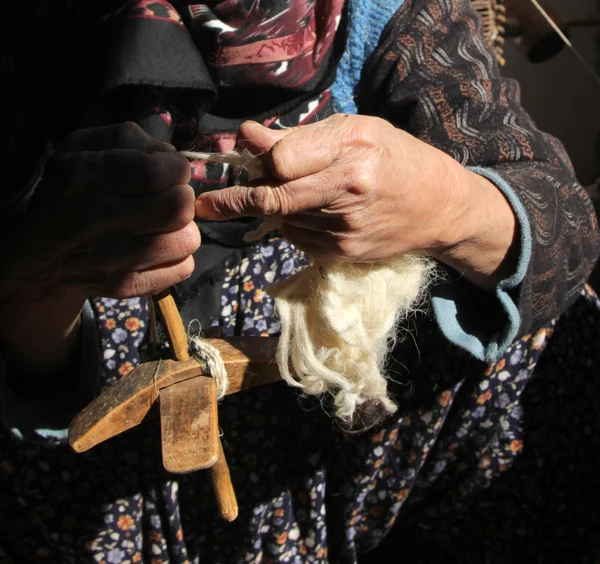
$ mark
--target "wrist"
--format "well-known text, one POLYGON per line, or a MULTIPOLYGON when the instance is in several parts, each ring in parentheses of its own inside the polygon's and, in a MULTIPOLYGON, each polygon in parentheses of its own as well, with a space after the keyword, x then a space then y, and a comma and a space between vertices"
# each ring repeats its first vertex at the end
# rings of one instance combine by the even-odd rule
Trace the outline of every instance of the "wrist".
POLYGON ((458 211, 453 214, 455 221, 450 223, 448 244, 433 250, 431 254, 440 261, 453 268, 479 287, 491 290, 503 279, 509 276, 515 268, 518 251, 518 223, 513 209, 500 189, 490 181, 455 162, 455 171, 448 176, 457 184, 454 188, 454 193, 459 195, 456 204, 458 211))
POLYGON ((2 351, 7 360, 22 370, 39 374, 50 374, 60 372, 67 361, 78 340, 80 318, 85 300, 79 292, 62 292, 58 295, 48 295, 45 287, 28 283, 22 288, 3 298, 0 302, 0 343, 2 351))

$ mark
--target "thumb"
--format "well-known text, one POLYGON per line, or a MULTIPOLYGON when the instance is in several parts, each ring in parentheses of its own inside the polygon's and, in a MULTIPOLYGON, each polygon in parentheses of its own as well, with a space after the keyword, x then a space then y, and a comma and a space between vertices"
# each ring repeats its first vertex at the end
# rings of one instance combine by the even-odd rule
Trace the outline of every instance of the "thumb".
POLYGON ((257 122, 253 121, 246 121, 241 124, 238 131, 236 147, 241 150, 247 150, 256 156, 268 152, 275 144, 297 128, 291 128, 280 130, 276 130, 268 128, 257 122))

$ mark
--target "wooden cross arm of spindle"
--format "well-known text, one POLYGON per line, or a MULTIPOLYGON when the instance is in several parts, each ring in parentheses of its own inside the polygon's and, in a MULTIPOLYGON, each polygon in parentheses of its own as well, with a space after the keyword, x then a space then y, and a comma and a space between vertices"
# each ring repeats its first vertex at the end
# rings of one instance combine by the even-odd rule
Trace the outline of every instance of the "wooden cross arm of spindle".
MULTIPOLYGON (((84 452, 113 437, 140 424, 158 397, 159 391, 176 384, 195 378, 209 378, 199 363, 193 358, 183 362, 168 359, 144 363, 107 389, 77 415, 69 427, 69 443, 76 452, 84 452)), ((227 394, 235 393, 245 389, 275 382, 280 380, 279 370, 274 360, 277 346, 277 339, 254 337, 236 337, 225 339, 208 339, 208 342, 218 349, 226 367, 229 382, 227 394)))

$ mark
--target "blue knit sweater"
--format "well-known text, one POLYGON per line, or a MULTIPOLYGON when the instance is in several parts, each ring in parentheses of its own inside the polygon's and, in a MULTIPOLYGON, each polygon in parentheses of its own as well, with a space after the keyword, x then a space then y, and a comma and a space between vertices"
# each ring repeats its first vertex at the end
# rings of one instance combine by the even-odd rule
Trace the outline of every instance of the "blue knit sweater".
POLYGON ((363 67, 365 62, 378 46, 383 30, 391 18, 403 4, 405 0, 351 0, 349 4, 348 19, 348 28, 346 48, 338 67, 335 81, 331 89, 336 108, 340 113, 357 114, 355 99, 363 67))

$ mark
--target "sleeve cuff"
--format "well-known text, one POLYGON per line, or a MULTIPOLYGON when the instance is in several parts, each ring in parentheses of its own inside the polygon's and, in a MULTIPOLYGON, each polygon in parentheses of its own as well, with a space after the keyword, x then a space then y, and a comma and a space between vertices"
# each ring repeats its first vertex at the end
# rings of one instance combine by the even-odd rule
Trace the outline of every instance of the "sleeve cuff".
POLYGON ((513 209, 519 225, 520 241, 520 253, 515 272, 509 277, 499 282, 493 294, 484 291, 465 281, 459 281, 440 285, 433 290, 432 305, 435 318, 441 330, 448 339, 477 358, 491 364, 498 360, 517 336, 521 322, 519 310, 514 298, 516 294, 515 290, 522 282, 527 272, 531 257, 532 247, 531 226, 524 207, 514 190, 499 174, 490 169, 478 167, 468 167, 469 170, 486 178, 495 184, 503 193, 513 209))
POLYGON ((74 416, 84 407, 94 399, 98 391, 99 357, 98 337, 93 310, 87 301, 82 312, 81 333, 81 345, 78 358, 75 359, 73 369, 75 373, 72 386, 67 390, 61 390, 54 395, 29 399, 21 397, 13 392, 7 383, 7 367, 4 359, 0 358, 0 419, 3 425, 15 439, 23 441, 49 445, 66 444, 69 425, 74 416))

